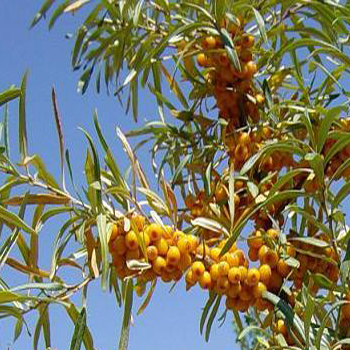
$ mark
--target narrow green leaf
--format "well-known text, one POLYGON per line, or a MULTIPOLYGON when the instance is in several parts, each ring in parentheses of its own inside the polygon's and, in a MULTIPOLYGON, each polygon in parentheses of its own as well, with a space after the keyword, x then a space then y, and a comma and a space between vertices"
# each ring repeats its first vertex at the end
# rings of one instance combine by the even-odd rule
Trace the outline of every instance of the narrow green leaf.
POLYGON ((268 42, 265 25, 264 20, 264 19, 260 13, 260 12, 253 8, 253 10, 257 23, 261 36, 264 42, 266 43, 268 42))
POLYGON ((21 92, 21 90, 17 88, 12 87, 0 93, 0 106, 1 106, 15 99, 20 96, 21 92))
POLYGON ((108 271, 109 267, 108 257, 109 255, 108 244, 111 232, 111 229, 107 229, 107 219, 105 215, 103 214, 99 214, 97 218, 97 226, 100 240, 101 248, 102 267, 101 284, 103 290, 105 291, 107 288, 108 271))
POLYGON ((27 152, 28 148, 27 141, 26 117, 26 89, 28 72, 26 72, 22 79, 20 91, 19 102, 19 148, 23 161, 27 156, 27 152))
POLYGON ((206 328, 205 339, 208 343, 211 330, 212 325, 218 311, 222 297, 220 294, 217 299, 209 317, 206 328))
POLYGON ((218 294, 211 292, 213 293, 209 293, 209 297, 203 310, 200 322, 200 333, 202 334, 203 332, 205 323, 209 312, 215 300, 218 296, 218 294))
POLYGON ((120 338, 119 341, 118 350, 127 350, 129 341, 129 336, 131 317, 131 313, 133 301, 133 284, 132 279, 128 279, 126 283, 125 297, 124 304, 124 311, 123 320, 120 338))
POLYGON ((83 307, 76 321, 74 331, 71 342, 70 346, 70 350, 80 350, 83 341, 84 335, 86 328, 86 309, 83 307))

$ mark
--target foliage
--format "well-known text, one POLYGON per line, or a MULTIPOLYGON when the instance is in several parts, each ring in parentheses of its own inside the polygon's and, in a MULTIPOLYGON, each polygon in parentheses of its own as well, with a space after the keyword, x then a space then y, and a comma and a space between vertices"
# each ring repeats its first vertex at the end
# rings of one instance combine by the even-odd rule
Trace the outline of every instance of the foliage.
POLYGON ((34 335, 34 349, 42 332, 47 348, 50 344, 49 306, 52 302, 63 306, 75 326, 71 349, 93 349, 93 340, 87 327, 85 305, 79 310, 69 298, 82 290, 83 300, 91 280, 101 278, 101 289, 113 291, 119 304, 124 303, 124 317, 119 349, 127 348, 134 290, 140 296, 149 288, 139 313, 149 304, 158 279, 176 283, 185 273, 187 289, 197 284, 210 292, 200 322, 200 329, 208 341, 214 319, 225 303, 221 321, 232 312, 238 339, 244 348, 346 349, 349 344, 349 232, 346 215, 346 201, 349 194, 350 146, 349 92, 346 85, 349 71, 349 33, 350 9, 348 1, 201 1, 138 0, 114 2, 103 0, 94 3, 46 0, 33 21, 33 26, 50 13, 49 29, 62 14, 79 11, 82 5, 91 9, 76 33, 72 59, 73 68, 83 70, 78 85, 84 94, 94 74, 98 93, 103 78, 108 92, 112 88, 120 100, 127 88, 126 110, 132 109, 134 120, 138 119, 139 89, 148 89, 157 102, 159 118, 125 134, 117 127, 117 134, 130 161, 132 180, 130 185, 111 153, 96 114, 93 121, 104 155, 97 152, 93 138, 83 129, 88 145, 85 164, 86 185, 82 194, 76 191, 68 152, 65 148, 56 98, 53 90, 54 115, 60 140, 61 180, 56 180, 48 171, 40 156, 28 154, 25 109, 26 75, 19 87, 12 87, 0 94, 0 108, 17 99, 19 124, 18 137, 20 159, 15 163, 10 156, 6 112, 2 128, 0 162, 2 175, 0 216, 6 236, 0 249, 0 268, 5 264, 28 276, 28 284, 12 287, 1 279, 1 316, 16 318, 15 339, 21 334, 27 313, 36 309, 39 316, 34 335), (63 220, 54 244, 50 272, 38 267, 38 234, 45 223, 58 217, 63 220), (153 192, 129 139, 137 136, 142 138, 136 149, 151 141, 152 160, 163 195, 153 192), (72 286, 65 283, 64 272, 69 267, 81 271, 81 280, 72 286), (67 190, 64 168, 68 170, 73 190, 67 190), (19 248, 21 261, 11 256, 14 246, 19 248), (66 251, 77 242, 79 246, 73 254, 66 251), (32 217, 30 222, 25 214, 29 211, 32 217))

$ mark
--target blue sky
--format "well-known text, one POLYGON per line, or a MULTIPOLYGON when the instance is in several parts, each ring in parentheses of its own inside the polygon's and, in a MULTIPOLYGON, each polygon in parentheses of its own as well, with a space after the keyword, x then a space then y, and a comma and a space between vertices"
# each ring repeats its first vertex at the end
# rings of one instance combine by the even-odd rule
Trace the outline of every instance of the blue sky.
MULTIPOLYGON (((0 92, 13 84, 19 85, 24 71, 29 70, 27 94, 27 115, 29 147, 29 154, 40 154, 53 174, 59 176, 59 160, 58 141, 53 118, 51 100, 51 87, 55 86, 62 117, 66 148, 69 149, 75 175, 78 183, 83 183, 83 167, 87 145, 82 132, 77 129, 80 125, 94 136, 92 114, 96 107, 102 128, 121 168, 126 169, 127 163, 122 148, 115 135, 115 126, 119 126, 124 132, 135 126, 140 126, 143 121, 157 118, 156 106, 151 101, 141 96, 140 122, 136 125, 132 124, 130 115, 126 116, 116 99, 103 93, 98 95, 91 86, 83 97, 77 93, 78 73, 73 72, 70 65, 70 54, 74 41, 65 39, 65 34, 73 31, 79 18, 71 16, 59 21, 50 33, 47 28, 47 23, 43 22, 30 31, 29 25, 42 1, 0 0, 0 32, 2 36, 0 47, 0 92)), ((169 295, 170 286, 159 283, 151 303, 142 316, 137 316, 134 311, 134 324, 131 329, 130 350, 177 350, 181 349, 222 350, 233 350, 238 349, 232 327, 232 317, 230 313, 225 323, 221 328, 214 322, 209 343, 199 334, 199 322, 202 308, 206 300, 206 294, 197 288, 186 293, 183 282, 169 295)), ((119 334, 123 311, 117 307, 113 295, 101 292, 99 282, 95 281, 88 292, 88 324, 94 336, 96 349, 103 350, 115 349, 119 334)), ((60 350, 68 349, 74 328, 60 306, 50 308, 52 331, 52 348, 60 350)), ((16 343, 12 344, 14 322, 1 320, 0 350, 9 348, 19 350, 32 349, 32 340, 24 331, 16 343)), ((40 260, 44 267, 49 267, 50 244, 57 233, 57 226, 49 225, 44 227, 40 234, 41 243, 40 260)), ((17 102, 10 104, 10 134, 12 155, 17 153, 17 102)), ((25 278, 5 268, 1 272, 3 277, 13 286, 25 282, 25 278)), ((33 334, 37 315, 33 315, 28 320, 33 334)), ((146 165, 150 163, 149 153, 139 154, 146 165)), ((81 299, 76 297, 77 305, 81 306, 81 299)), ((39 348, 44 350, 44 345, 41 340, 39 348)), ((135 311, 140 303, 137 297, 135 311)), ((148 176, 153 176, 148 167, 148 176)), ((0 109, 0 118, 4 111, 0 109)))

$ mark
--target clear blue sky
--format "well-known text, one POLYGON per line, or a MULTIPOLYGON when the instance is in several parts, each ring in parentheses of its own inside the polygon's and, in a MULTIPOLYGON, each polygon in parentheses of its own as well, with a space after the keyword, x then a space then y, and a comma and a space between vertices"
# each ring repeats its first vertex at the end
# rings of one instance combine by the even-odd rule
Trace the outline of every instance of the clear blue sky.
MULTIPOLYGON (((55 85, 63 123, 66 147, 69 148, 75 175, 79 183, 83 183, 83 165, 87 144, 77 126, 82 126, 94 136, 92 118, 93 109, 97 108, 101 124, 118 162, 124 170, 127 164, 120 144, 115 135, 115 125, 120 126, 125 132, 134 126, 114 98, 103 93, 99 95, 91 87, 83 97, 77 93, 78 74, 73 72, 70 65, 70 57, 73 41, 65 39, 65 33, 74 31, 78 18, 71 16, 58 22, 55 28, 49 33, 45 22, 29 31, 29 24, 42 1, 0 0, 0 31, 1 35, 0 64, 0 92, 13 84, 19 85, 23 74, 28 68, 29 72, 27 103, 27 111, 29 150, 31 154, 39 153, 45 161, 50 171, 58 176, 58 143, 53 118, 51 102, 51 87, 55 85)), ((169 296, 169 286, 159 283, 151 304, 140 317, 134 312, 134 325, 131 330, 130 350, 187 350, 233 350, 238 349, 232 327, 232 317, 230 313, 223 327, 218 328, 218 322, 214 322, 210 341, 207 344, 199 333, 199 323, 201 312, 206 300, 206 294, 196 288, 187 293, 182 282, 169 296)), ((117 308, 112 294, 100 292, 99 283, 95 282, 88 291, 88 324, 93 333, 96 349, 103 350, 115 349, 119 335, 122 316, 122 309, 117 308)), ((72 324, 60 307, 51 307, 52 345, 54 349, 63 350, 68 349, 73 329, 72 324)), ((1 320, 0 350, 9 348, 19 350, 32 349, 32 339, 24 332, 16 343, 12 344, 14 322, 1 320)), ((57 227, 48 225, 44 227, 40 235, 42 246, 40 261, 45 268, 49 267, 50 245, 57 232, 57 227)), ((17 140, 17 104, 13 102, 10 106, 10 132, 12 151, 16 154, 17 140)), ((142 109, 140 113, 140 122, 157 118, 155 105, 141 96, 142 109)), ((5 268, 0 273, 14 285, 24 283, 25 279, 5 268)), ((36 315, 33 314, 28 319, 33 335, 36 315)), ((143 153, 142 159, 149 165, 149 153, 143 153)), ((137 297, 135 310, 141 301, 137 297)), ((44 349, 44 344, 41 340, 39 349, 44 349)), ((0 119, 4 111, 0 109, 0 119)), ((77 298, 78 307, 81 301, 77 298)))

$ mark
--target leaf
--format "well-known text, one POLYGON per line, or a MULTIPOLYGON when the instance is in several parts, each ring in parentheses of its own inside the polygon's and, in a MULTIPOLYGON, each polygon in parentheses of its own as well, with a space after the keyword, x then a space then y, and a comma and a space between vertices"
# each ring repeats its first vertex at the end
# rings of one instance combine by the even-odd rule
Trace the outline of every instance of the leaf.
POLYGON ((175 184, 177 179, 180 175, 183 169, 187 164, 190 160, 192 156, 192 155, 189 154, 185 156, 178 165, 174 173, 173 177, 171 181, 173 188, 175 184))
POLYGON ((137 315, 140 315, 145 310, 149 303, 152 297, 156 286, 157 280, 156 278, 155 280, 153 280, 150 288, 147 294, 147 295, 139 308, 137 312, 137 315))
POLYGON ((46 183, 52 187, 58 189, 60 188, 59 184, 57 183, 55 179, 48 171, 45 164, 41 158, 41 157, 36 154, 35 155, 26 157, 23 161, 23 165, 26 166, 31 163, 35 168, 37 170, 39 179, 46 183))
POLYGON ((256 337, 256 333, 258 332, 262 333, 267 337, 268 337, 268 333, 263 329, 257 326, 250 325, 250 326, 245 327, 240 333, 237 339, 239 341, 240 341, 245 338, 245 337, 249 335, 250 332, 254 331, 254 333, 252 336, 256 337))
POLYGON ((226 228, 223 226, 218 222, 212 219, 207 218, 203 217, 199 217, 191 221, 191 223, 193 226, 197 226, 202 227, 211 231, 214 231, 219 233, 223 233, 227 236, 229 234, 226 228))
POLYGON ((301 338, 304 344, 305 342, 305 335, 303 329, 303 323, 297 314, 295 314, 292 308, 283 300, 270 292, 265 291, 262 295, 263 298, 266 299, 276 306, 284 315, 289 326, 290 327, 294 327, 298 334, 301 338))
POLYGON ((64 148, 65 150, 64 143, 63 129, 62 126, 61 117, 59 111, 56 93, 54 88, 52 88, 52 101, 56 126, 59 141, 60 157, 61 178, 62 183, 63 185, 63 189, 65 189, 64 166, 64 148))
POLYGON ((306 339, 306 348, 309 348, 310 340, 310 330, 311 320, 314 313, 315 307, 315 302, 312 296, 310 291, 308 291, 307 295, 307 299, 305 311, 304 330, 305 335, 306 339))
POLYGON ((209 297, 203 310, 200 322, 200 332, 202 335, 204 328, 205 322, 211 307, 218 296, 218 294, 214 293, 209 293, 209 297))
MULTIPOLYGON (((27 203, 25 204, 32 205, 41 204, 54 205, 63 204, 67 204, 70 202, 70 198, 52 194, 29 194, 26 196, 27 198, 27 203)), ((17 206, 21 205, 25 197, 24 196, 16 196, 3 200, 2 202, 3 205, 13 206, 17 206)))
POLYGON ((103 214, 99 214, 97 218, 97 226, 100 240, 101 248, 102 267, 101 284, 103 290, 106 291, 107 287, 108 271, 109 267, 109 263, 108 259, 109 253, 108 244, 111 233, 111 225, 108 230, 107 227, 107 219, 105 215, 103 214))
POLYGON ((0 217, 4 222, 8 224, 13 225, 27 232, 27 233, 36 235, 38 233, 29 226, 17 215, 16 214, 9 211, 5 208, 2 206, 0 206, 0 217))
POLYGON ((217 299, 209 317, 208 322, 206 328, 205 339, 208 343, 211 330, 212 325, 219 308, 222 297, 220 294, 217 299))
POLYGON ((230 226, 230 231, 232 231, 234 226, 235 212, 235 204, 234 197, 235 193, 234 184, 235 177, 234 172, 234 162, 231 162, 230 166, 229 189, 229 203, 230 221, 231 219, 230 226))
POLYGON ((71 342, 70 349, 71 350, 80 350, 86 328, 86 311, 85 307, 83 307, 76 321, 74 331, 71 342))
POLYGON ((10 88, 0 93, 0 107, 5 104, 19 97, 21 93, 21 90, 17 88, 13 87, 10 88))
POLYGON ((327 111, 324 117, 321 122, 318 133, 317 148, 317 152, 321 152, 324 146, 326 140, 329 134, 330 129, 333 123, 339 116, 343 108, 339 106, 327 110, 327 111))
POLYGON ((134 9, 133 24, 136 28, 138 26, 139 22, 140 16, 142 9, 144 1, 145 0, 139 0, 134 9))
POLYGON ((23 161, 27 156, 27 151, 28 147, 27 142, 26 116, 26 89, 28 72, 26 72, 22 79, 20 91, 19 102, 19 121, 18 125, 19 129, 18 134, 19 132, 18 140, 19 138, 19 148, 23 161))
POLYGON ((70 12, 75 12, 80 9, 83 5, 89 2, 91 0, 76 0, 64 9, 64 11, 65 13, 70 12))
MULTIPOLYGON (((87 326, 86 325, 83 337, 83 341, 85 349, 88 350, 94 350, 93 340, 90 332, 87 326)), ((79 313, 74 304, 70 304, 69 306, 65 308, 74 325, 76 325, 81 314, 82 313, 79 313)))
POLYGON ((123 320, 120 338, 119 341, 118 350, 127 350, 129 341, 129 334, 131 317, 131 313, 133 301, 133 284, 132 279, 128 279, 126 285, 125 295, 123 320))
POLYGON ((264 19, 260 13, 254 7, 253 10, 257 23, 261 36, 262 37, 264 42, 266 43, 268 42, 265 25, 264 20, 264 19))

